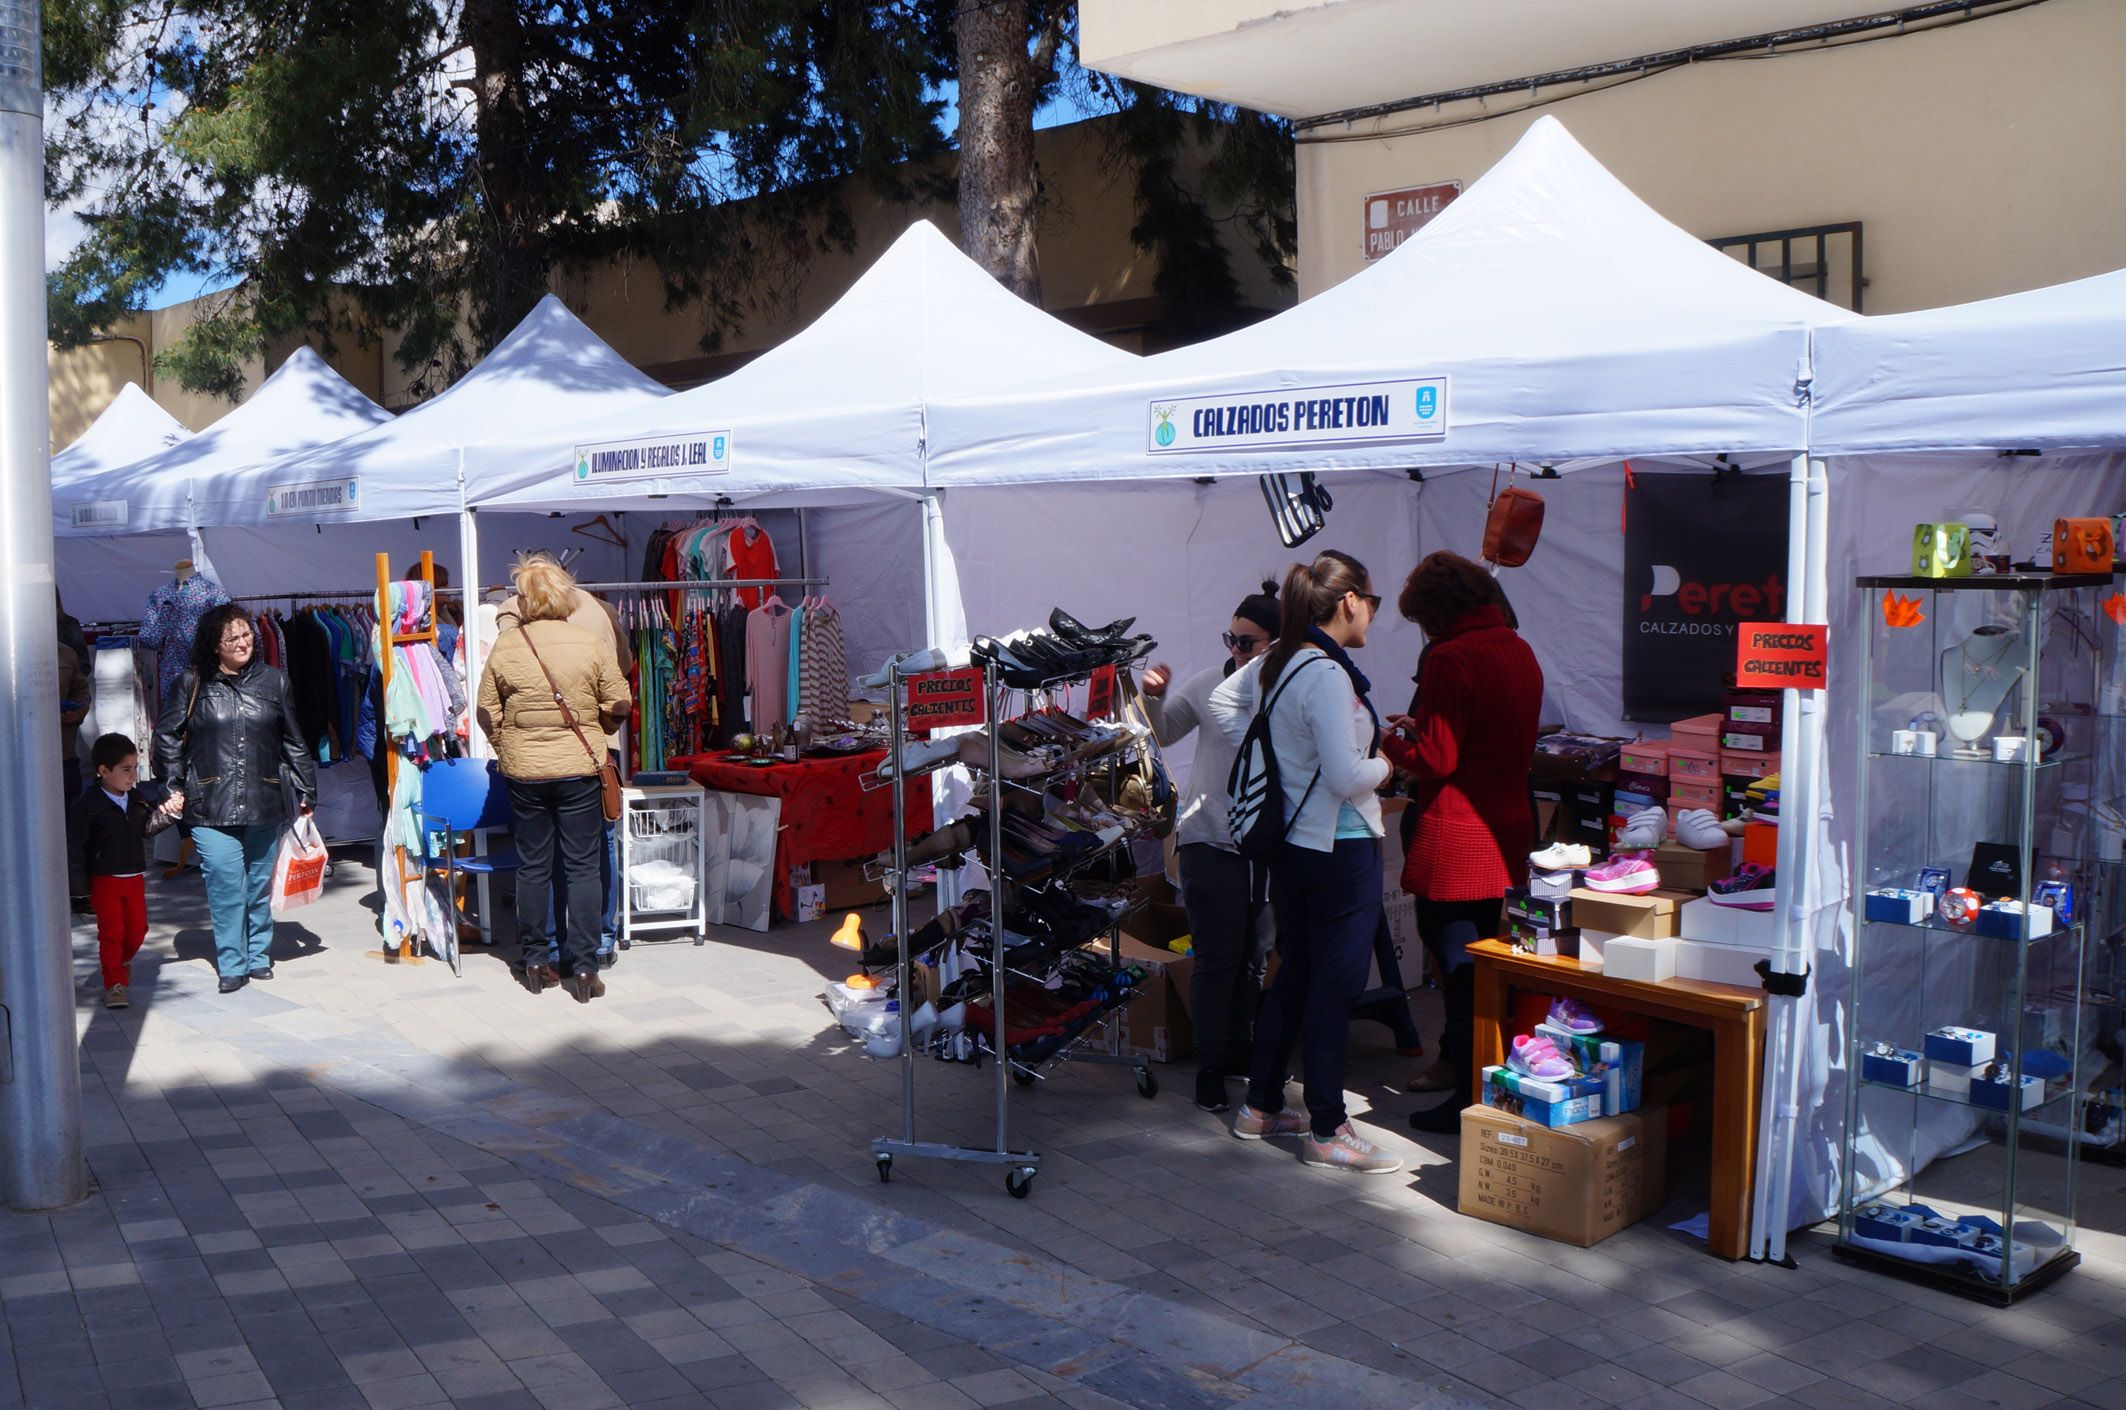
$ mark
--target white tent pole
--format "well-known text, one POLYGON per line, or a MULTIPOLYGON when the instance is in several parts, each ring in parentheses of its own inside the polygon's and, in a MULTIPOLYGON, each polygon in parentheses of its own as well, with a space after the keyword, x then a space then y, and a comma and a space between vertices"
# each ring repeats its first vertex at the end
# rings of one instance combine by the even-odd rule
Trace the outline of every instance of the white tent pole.
POLYGON ((943 560, 943 531, 941 505, 938 492, 926 489, 921 495, 923 571, 924 577, 925 646, 935 649, 947 645, 941 640, 942 624, 937 576, 939 567, 943 560))
POLYGON ((478 724, 475 704, 483 661, 478 612, 481 590, 480 585, 476 510, 466 506, 459 513, 459 549, 461 601, 463 622, 460 635, 466 666, 468 745, 471 756, 477 758, 491 757, 492 751, 478 724))
MULTIPOLYGON (((1801 691, 1783 690, 1780 819, 1775 866, 1774 913, 1777 930, 1774 972, 1790 972, 1796 928, 1803 924, 1798 868, 1806 850, 1793 810, 1796 767, 1800 760, 1801 691)), ((1795 1000, 1775 994, 1768 996, 1770 1019, 1761 1070, 1757 1169, 1753 1187, 1750 1249, 1754 1255, 1766 1247, 1771 1228, 1783 1220, 1783 1212, 1770 1208, 1771 1171, 1778 1169, 1776 1099, 1786 1088, 1780 1077, 1788 1055, 1795 1000)), ((1802 583, 1807 571, 1807 455, 1803 452, 1790 461, 1785 621, 1796 624, 1805 620, 1802 583)))
MULTIPOLYGON (((1782 777, 1782 823, 1807 829, 1798 840, 1809 867, 1796 909, 1809 911, 1788 933, 1792 948, 1783 955, 1785 972, 1798 973, 1810 969, 1816 896, 1821 890, 1825 832, 1819 817, 1824 732, 1827 724, 1827 692, 1821 690, 1801 692, 1800 761, 1782 777), (1788 775, 1800 785, 1796 796, 1786 793, 1788 775)), ((1813 1008, 1796 999, 1785 1000, 1790 1010, 1783 1067, 1770 1075, 1777 1084, 1772 1152, 1768 1259, 1785 1262, 1803 1055, 1804 1021, 1813 1008)), ((1810 460, 1807 487, 1807 564, 1801 586, 1805 622, 1828 622, 1828 481, 1824 461, 1810 460)))

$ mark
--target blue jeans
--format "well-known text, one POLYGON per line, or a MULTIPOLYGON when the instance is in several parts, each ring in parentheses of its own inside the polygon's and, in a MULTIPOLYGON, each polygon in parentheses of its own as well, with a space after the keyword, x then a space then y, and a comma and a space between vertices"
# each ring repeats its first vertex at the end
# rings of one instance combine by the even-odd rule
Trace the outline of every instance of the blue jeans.
POLYGON ((195 826, 192 835, 203 871, 213 927, 217 970, 223 978, 241 977, 269 965, 273 926, 270 908, 270 893, 277 842, 282 829, 278 824, 258 824, 234 828, 195 826))
POLYGON ((1299 1045, 1303 1066, 1303 1093, 1315 1136, 1331 1137, 1345 1122, 1343 1079, 1349 1022, 1355 1002, 1363 990, 1382 913, 1382 861, 1378 839, 1337 839, 1328 853, 1285 844, 1270 865, 1270 894, 1280 966, 1265 995, 1258 1017, 1247 1101, 1256 1111, 1274 1114, 1284 1107, 1283 1087, 1293 1047, 1299 1045))
MULTIPOLYGON (((604 847, 601 858, 602 907, 598 943, 598 955, 607 957, 614 951, 618 931, 617 908, 618 833, 616 823, 604 823, 604 847)), ((561 938, 565 931, 568 906, 566 879, 557 872, 552 893, 552 910, 546 931, 549 963, 558 963, 561 938)))

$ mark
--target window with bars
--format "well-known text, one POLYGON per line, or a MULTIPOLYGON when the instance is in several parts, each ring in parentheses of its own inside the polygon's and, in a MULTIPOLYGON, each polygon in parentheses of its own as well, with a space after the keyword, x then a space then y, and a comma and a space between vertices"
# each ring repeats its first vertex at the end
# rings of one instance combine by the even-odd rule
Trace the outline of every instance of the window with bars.
POLYGON ((1764 274, 1860 313, 1864 289, 1862 223, 1856 221, 1717 238, 1708 242, 1764 274))

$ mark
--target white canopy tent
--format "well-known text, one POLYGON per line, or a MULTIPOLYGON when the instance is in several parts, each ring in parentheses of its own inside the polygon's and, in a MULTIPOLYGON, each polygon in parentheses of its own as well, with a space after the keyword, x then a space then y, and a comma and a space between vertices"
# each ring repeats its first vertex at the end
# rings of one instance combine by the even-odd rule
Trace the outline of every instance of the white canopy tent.
MULTIPOLYGON (((1476 550, 1487 487, 1466 476, 1411 486, 1400 473, 1521 462, 1578 471, 1563 498, 1617 503, 1626 459, 1707 464, 1717 454, 1756 468, 1783 465, 1789 476, 1788 582, 1821 585, 1823 541, 1811 512, 1807 461, 1811 331, 1855 316, 1763 276, 1666 221, 1609 174, 1553 118, 1542 118, 1503 160, 1391 256, 1288 312, 1220 339, 1142 360, 1121 376, 1097 373, 938 406, 931 415, 930 483, 946 490, 948 539, 962 564, 1051 497, 1027 498, 1025 486, 1046 481, 1169 481, 1165 511, 1154 512, 1155 486, 1067 488, 1093 524, 1105 499, 1137 565, 1158 571, 1194 555, 1203 526, 1256 520, 1254 562, 1221 527, 1223 580, 1117 606, 1201 665, 1225 613, 1263 570, 1285 561, 1252 486, 1172 484, 1270 472, 1376 471, 1329 481, 1338 503, 1319 545, 1380 544, 1376 572, 1398 573, 1429 548, 1476 550), (1238 500, 1214 519, 1208 506, 1238 500)), ((1601 552, 1604 518, 1562 517, 1530 567, 1507 577, 1525 628, 1579 695, 1574 723, 1615 729, 1616 674, 1597 665, 1622 593, 1621 552, 1601 552), (1606 630, 1584 635, 1592 611, 1606 630)), ((1022 556, 997 553, 990 573, 962 575, 976 625, 1005 624, 1044 610, 1022 556)), ((1418 656, 1417 631, 1384 613, 1363 656, 1377 684, 1399 680, 1418 656)), ((1799 840, 1783 838, 1779 907, 1796 950, 1813 902, 1799 840)), ((1788 712, 1786 797, 1803 808, 1815 770, 1801 741, 1822 720, 1818 701, 1788 712)), ((1752 1248, 1778 1248, 1785 1228, 1770 1181, 1760 1180, 1752 1248)), ((1760 1171, 1783 1169, 1784 1109, 1768 1099, 1760 1171)), ((1766 1088, 1790 1065, 1792 1004, 1782 1000, 1766 1088)), ((1821 589, 1788 595, 1791 620, 1823 620, 1821 589)))
MULTIPOLYGON (((1905 570, 1911 524, 1984 512, 1997 518, 2006 550, 2027 559, 2058 516, 2114 513, 2126 492, 2126 271, 1966 305, 1851 321, 1817 332, 1811 450, 1854 503, 1828 524, 1826 557, 1841 568, 1829 598, 1833 653, 1824 756, 1839 765, 1858 758, 1868 683, 1858 677, 1862 603, 1850 576, 1905 570)), ((1842 1161, 1855 1160, 1863 1188, 1891 1185, 1963 1143, 1973 1125, 1960 1111, 1931 1103, 1915 1143, 1885 1142, 1876 1131, 1877 1093, 1862 1095, 1860 1130, 1845 1129, 1845 1043, 1850 1034, 1851 926, 1844 902, 1858 807, 1857 770, 1837 767, 1812 821, 1821 858, 1811 936, 1816 977, 1791 1103, 1802 1116, 1793 1156, 1791 1218, 1796 1224, 1833 1211, 1842 1161)), ((1920 995, 1870 986, 1871 1021, 1918 1027, 1920 995)), ((1910 1105, 1879 1108, 1892 1132, 1909 1123, 1910 1105)))
MULTIPOLYGON (((149 587, 169 573, 176 560, 196 554, 196 547, 186 534, 178 533, 63 542, 57 558, 57 590, 70 613, 85 621, 124 620, 137 615, 149 587)), ((62 523, 71 516, 67 507, 79 483, 120 469, 191 439, 192 433, 135 384, 127 383, 81 437, 51 459, 54 506, 62 523)), ((85 507, 83 517, 115 521, 119 511, 111 505, 85 507)))
POLYGON ((909 548, 920 543, 939 572, 934 514, 924 513, 929 408, 945 398, 975 396, 1038 378, 1132 366, 1135 356, 1070 327, 1006 291, 927 221, 913 223, 843 295, 806 328, 725 378, 647 406, 466 447, 466 502, 480 512, 703 507, 718 505, 807 507, 808 543, 844 591, 842 600, 851 665, 867 671, 885 652, 961 635, 956 588, 933 591, 909 548), (599 446, 619 451, 677 446, 695 450, 610 472, 577 450, 599 446), (912 603, 943 607, 946 621, 911 619, 912 603))
POLYGON ((301 346, 249 396, 205 430, 131 462, 54 484, 55 533, 62 537, 96 533, 188 530, 196 526, 192 500, 194 481, 212 484, 221 478, 335 442, 390 420, 389 414, 334 371, 316 351, 301 346), (122 506, 123 515, 82 513, 95 506, 122 506))

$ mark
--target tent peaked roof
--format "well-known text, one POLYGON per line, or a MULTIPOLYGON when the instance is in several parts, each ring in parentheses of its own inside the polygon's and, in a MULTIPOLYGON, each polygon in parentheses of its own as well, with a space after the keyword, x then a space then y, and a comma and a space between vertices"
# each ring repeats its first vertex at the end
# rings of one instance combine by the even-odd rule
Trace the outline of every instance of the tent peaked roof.
POLYGON ((1952 307, 1859 319, 1819 331, 1816 341, 1816 401, 1811 444, 1822 455, 1876 451, 2120 447, 2126 440, 2126 269, 2069 283, 1952 307))
POLYGON ((131 463, 189 439, 193 433, 174 418, 137 385, 129 382, 80 437, 52 458, 51 471, 54 485, 63 485, 75 479, 131 463))
POLYGON ((1063 323, 1004 289, 926 220, 913 223, 836 302, 804 329, 729 375, 644 409, 561 427, 556 435, 526 436, 467 450, 468 502, 545 508, 583 501, 569 477, 575 446, 620 441, 676 441, 718 432, 727 436, 730 469, 719 474, 680 473, 597 486, 598 495, 638 493, 732 497, 858 495, 922 486, 927 407, 941 397, 981 395, 1029 381, 1102 371, 1117 374, 1140 359, 1063 323))
POLYGON ((866 402, 916 404, 936 396, 978 394, 1034 379, 1135 363, 1135 356, 1073 328, 1008 291, 926 219, 911 224, 841 298, 802 331, 722 380, 674 399, 671 410, 680 410, 690 397, 749 395, 782 384, 791 371, 831 379, 866 402))
POLYGON ((54 501, 61 527, 68 527, 73 501, 127 501, 129 531, 184 528, 189 524, 191 484, 334 442, 390 419, 389 414, 334 371, 319 354, 306 346, 299 348, 248 397, 201 433, 127 465, 72 482, 54 501))
POLYGON ((193 483, 194 505, 202 525, 251 523, 288 514, 288 498, 271 492, 278 487, 312 488, 338 480, 344 494, 307 494, 293 502, 310 506, 325 501, 329 515, 354 519, 396 518, 450 512, 459 508, 458 457, 461 448, 603 413, 647 405, 668 395, 666 388, 633 367, 554 297, 548 295, 480 362, 443 393, 404 414, 325 446, 193 483))
POLYGON ((1853 316, 1747 267, 1666 220, 1609 173, 1553 116, 1539 119, 1503 159, 1400 248, 1356 275, 1272 318, 1201 344, 1140 360, 1127 382, 1083 377, 1043 388, 1011 418, 1027 429, 1016 434, 998 406, 944 407, 934 421, 933 485, 1038 478, 1144 478, 1270 470, 1392 467, 1802 448, 1807 424, 1797 386, 1806 368, 1808 329, 1853 316), (1196 451, 1153 453, 1148 407, 1204 396, 1241 400, 1259 392, 1447 376, 1446 435, 1389 442, 1325 438, 1314 444, 1241 439, 1196 451))

